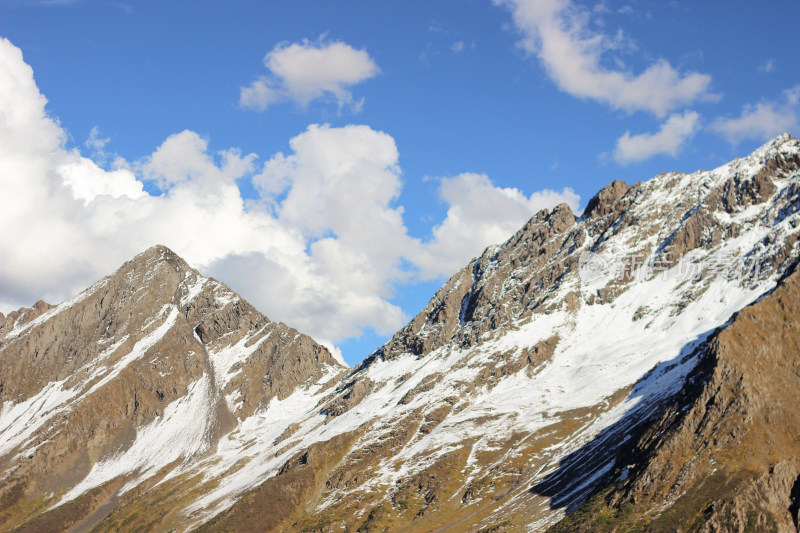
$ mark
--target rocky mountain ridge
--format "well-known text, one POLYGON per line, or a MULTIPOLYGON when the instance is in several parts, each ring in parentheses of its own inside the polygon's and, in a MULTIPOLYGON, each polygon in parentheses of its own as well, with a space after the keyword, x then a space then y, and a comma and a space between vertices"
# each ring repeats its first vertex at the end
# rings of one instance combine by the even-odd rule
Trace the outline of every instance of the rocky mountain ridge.
MULTIPOLYGON (((545 530, 586 500, 594 511, 574 513, 568 520, 604 520, 630 500, 639 505, 630 516, 667 512, 710 473, 674 465, 685 485, 671 483, 673 493, 663 500, 647 499, 665 472, 651 470, 670 461, 668 444, 634 462, 630 442, 651 450, 657 425, 680 424, 668 408, 680 397, 688 410, 694 409, 688 388, 714 376, 709 347, 743 328, 734 313, 760 306, 795 281, 788 273, 797 260, 800 217, 800 142, 784 134, 744 158, 710 171, 663 174, 632 186, 616 181, 600 191, 578 218, 564 205, 538 213, 503 245, 491 247, 445 283, 419 315, 355 369, 345 370, 320 345, 284 326, 270 322, 218 282, 203 278, 165 248, 152 249, 75 299, 52 309, 44 305, 6 317, 0 328, 0 434, 9 445, 1 449, 0 528, 31 530, 326 531, 545 530), (615 482, 640 483, 638 491, 616 488, 615 482), (58 483, 43 484, 44 472, 58 483)), ((753 472, 767 465, 782 474, 759 483, 783 486, 791 480, 793 465, 763 460, 753 472)), ((793 368, 792 345, 788 339, 781 368, 793 368)), ((763 349, 765 333, 746 344, 748 350, 763 349)), ((723 410, 718 416, 734 426, 740 423, 723 410)), ((733 499, 718 504, 719 509, 739 508, 733 499)))

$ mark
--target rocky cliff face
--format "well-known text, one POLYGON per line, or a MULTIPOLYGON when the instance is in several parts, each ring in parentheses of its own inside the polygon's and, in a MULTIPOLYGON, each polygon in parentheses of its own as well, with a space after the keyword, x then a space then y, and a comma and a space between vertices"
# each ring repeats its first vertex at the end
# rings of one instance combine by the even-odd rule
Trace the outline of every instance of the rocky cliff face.
POLYGON ((789 448, 800 440, 792 425, 770 430, 785 415, 794 381, 792 295, 791 267, 797 262, 800 218, 800 143, 785 134, 746 157, 710 171, 664 175, 630 186, 616 181, 600 191, 578 218, 564 205, 537 214, 506 243, 488 249, 447 282, 417 317, 356 368, 343 373, 323 348, 286 327, 268 321, 214 280, 206 280, 163 249, 152 250, 132 263, 167 265, 151 276, 134 277, 122 290, 104 280, 75 300, 52 309, 43 306, 8 316, 2 326, 2 442, 13 443, 2 450, 4 527, 21 524, 33 531, 95 526, 96 530, 313 531, 542 531, 571 513, 569 524, 593 531, 621 509, 632 517, 663 516, 698 498, 695 490, 720 493, 704 510, 712 529, 735 516, 740 525, 790 524, 797 513, 797 462, 789 448), (730 459, 751 449, 731 447, 742 436, 756 452, 747 462, 730 459), (60 472, 52 489, 42 483, 45 468, 60 472), (102 393, 103 402, 90 409, 80 399, 102 393), (138 312, 139 292, 155 295, 138 312), (58 340, 51 336, 65 328, 75 332, 58 340), (753 352, 773 362, 753 364, 753 352), (763 392, 776 379, 775 395, 763 392), (783 342, 779 355, 766 353, 783 342), (793 508, 779 518, 777 508, 793 508))

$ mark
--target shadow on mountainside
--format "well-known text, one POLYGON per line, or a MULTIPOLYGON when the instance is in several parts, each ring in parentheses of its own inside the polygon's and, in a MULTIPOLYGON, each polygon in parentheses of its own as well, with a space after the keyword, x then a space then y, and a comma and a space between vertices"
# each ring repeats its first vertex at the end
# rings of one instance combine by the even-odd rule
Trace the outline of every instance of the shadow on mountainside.
POLYGON ((713 364, 707 356, 706 350, 710 342, 722 327, 705 332, 684 346, 679 355, 672 359, 658 364, 637 381, 625 401, 639 398, 637 404, 619 420, 603 430, 590 441, 562 459, 558 467, 531 488, 529 492, 550 498, 550 509, 562 509, 569 515, 594 494, 601 491, 616 481, 622 481, 630 475, 626 465, 640 465, 642 452, 632 449, 650 427, 670 408, 679 413, 675 423, 679 423, 690 405, 702 394, 703 385, 713 369, 713 364), (627 442, 632 446, 623 446, 627 442))
POLYGON ((800 275, 797 259, 783 273, 776 286, 734 314, 727 323, 685 345, 678 357, 657 366, 636 382, 627 400, 638 399, 636 405, 616 422, 562 460, 557 468, 528 490, 532 493, 550 498, 550 508, 564 510, 568 516, 552 531, 659 531, 692 530, 727 531, 787 531, 797 529, 800 496, 800 456, 797 452, 800 421, 796 416, 796 399, 800 382, 800 275))

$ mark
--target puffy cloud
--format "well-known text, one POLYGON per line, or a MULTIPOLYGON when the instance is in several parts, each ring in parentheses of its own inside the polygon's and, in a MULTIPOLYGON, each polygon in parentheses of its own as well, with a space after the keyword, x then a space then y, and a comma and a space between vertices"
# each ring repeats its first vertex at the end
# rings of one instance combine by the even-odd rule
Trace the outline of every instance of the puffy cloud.
POLYGON ((263 172, 253 179, 254 184, 267 196, 286 193, 279 210, 280 218, 306 230, 313 235, 320 235, 330 230, 341 236, 361 238, 374 227, 382 224, 394 229, 402 227, 401 210, 389 208, 389 203, 399 195, 401 188, 398 161, 399 156, 393 137, 362 125, 351 125, 340 128, 312 125, 304 132, 291 140, 290 145, 294 153, 288 156, 279 153, 265 164, 263 172))
POLYGON ((0 199, 0 222, 6 230, 0 234, 0 284, 4 311, 42 298, 57 302, 100 278, 143 249, 160 242, 174 248, 191 262, 201 266, 220 256, 251 251, 251 242, 260 240, 259 246, 303 250, 303 243, 275 230, 277 223, 259 209, 246 210, 234 181, 229 180, 247 163, 231 151, 222 156, 220 166, 210 163, 202 141, 185 132, 169 139, 142 166, 159 179, 165 193, 156 197, 145 192, 142 183, 130 169, 103 170, 95 162, 64 146, 65 133, 45 112, 45 100, 36 87, 31 69, 25 64, 19 50, 6 40, 0 40, 0 180, 4 193, 0 199), (172 150, 176 147, 194 143, 194 150, 172 150))
MULTIPOLYGON (((391 300, 396 287, 420 278, 450 275, 485 246, 506 239, 536 210, 565 200, 577 206, 577 197, 570 191, 537 193, 526 197, 521 191, 494 187, 487 177, 468 174, 441 180, 440 194, 449 207, 447 216, 426 242, 408 235, 398 197, 402 189, 398 152, 393 137, 365 126, 332 127, 312 125, 290 141, 291 152, 275 154, 256 170, 256 154, 243 155, 238 149, 211 151, 208 139, 188 130, 170 136, 148 157, 129 163, 119 159, 110 171, 65 145, 65 133, 45 111, 46 102, 19 50, 6 40, 0 42, 0 222, 5 231, 0 232, 0 309, 7 311, 41 298, 54 303, 75 294, 149 246, 159 243, 169 246, 192 265, 226 283, 274 320, 285 321, 328 345, 370 329, 385 335, 399 328, 407 317, 391 300), (245 200, 236 182, 251 179, 261 197, 245 200), (145 189, 146 180, 158 190, 145 189)), ((90 135, 88 149, 103 153, 107 143, 96 132, 90 135)))
POLYGON ((511 10, 514 23, 523 36, 521 46, 528 52, 538 57, 548 74, 560 89, 576 97, 595 100, 622 111, 648 111, 662 118, 672 110, 699 100, 716 98, 709 91, 710 75, 693 72, 682 74, 663 59, 659 59, 638 75, 622 68, 614 69, 604 66, 603 59, 607 53, 625 46, 626 42, 620 33, 613 37, 592 30, 588 27, 591 16, 590 11, 575 6, 568 0, 494 0, 511 10))
POLYGON ((218 154, 221 160, 219 166, 207 152, 208 140, 191 131, 186 130, 171 136, 149 157, 140 166, 145 179, 153 180, 161 190, 167 191, 174 185, 185 182, 200 183, 204 185, 220 185, 229 184, 251 171, 257 154, 252 154, 242 157, 240 150, 232 149, 222 151, 218 154))
POLYGON ((628 132, 618 139, 613 158, 620 164, 626 164, 642 161, 659 154, 667 154, 675 156, 689 138, 693 136, 699 125, 699 114, 693 111, 687 111, 681 114, 673 114, 662 124, 658 132, 650 134, 644 134, 632 135, 628 132))
POLYGON ((271 73, 267 76, 261 76, 249 86, 240 88, 240 105, 246 108, 263 111, 273 104, 288 100, 307 106, 311 101, 319 99, 332 99, 341 107, 348 104, 353 106, 356 111, 360 108, 361 101, 354 101, 350 87, 377 75, 380 69, 366 51, 355 49, 343 42, 325 42, 321 40, 315 44, 304 39, 301 43, 280 43, 264 57, 264 64, 271 73))
POLYGON ((126 197, 135 199, 145 195, 142 184, 129 169, 119 169, 109 172, 101 168, 92 160, 74 154, 62 164, 55 169, 62 179, 64 184, 68 185, 72 190, 73 197, 80 200, 87 204, 98 196, 107 195, 115 198, 126 197))
POLYGON ((783 132, 797 132, 800 128, 800 84, 783 92, 782 99, 770 100, 763 100, 754 105, 745 105, 738 117, 720 117, 713 121, 710 129, 720 134, 729 142, 735 145, 746 139, 752 139, 760 141, 766 141, 783 132))
POLYGON ((24 62, 21 51, 5 38, 0 38, 0 74, 0 92, 4 97, 0 102, 0 115, 3 134, 0 138, 0 147, 10 158, 17 154, 24 155, 46 154, 58 148, 64 142, 64 133, 56 123, 46 117, 44 110, 47 100, 39 91, 34 81, 32 68, 24 62))
POLYGON ((148 158, 131 166, 160 187, 163 194, 149 195, 133 171, 123 168, 107 171, 74 150, 65 149, 65 133, 45 111, 46 100, 37 89, 31 68, 25 64, 19 50, 6 40, 0 40, 0 165, 0 182, 5 193, 0 197, 0 222, 6 230, 0 234, 0 280, 1 308, 6 311, 42 298, 55 303, 82 289, 148 247, 159 242, 171 247, 193 265, 203 268, 225 258, 257 253, 277 263, 290 266, 307 260, 306 245, 300 233, 282 225, 264 205, 246 205, 234 180, 250 170, 254 155, 243 156, 233 149, 210 155, 207 141, 188 130, 170 137, 148 158))
POLYGON ((367 324, 382 335, 393 332, 404 319, 402 312, 388 302, 394 282, 407 278, 409 274, 401 270, 401 257, 407 255, 412 244, 402 218, 402 208, 392 205, 401 190, 398 161, 399 156, 393 137, 365 126, 350 125, 341 128, 313 125, 290 141, 291 154, 278 153, 266 162, 262 172, 253 178, 253 183, 261 192, 263 202, 272 206, 278 223, 297 232, 307 246, 308 264, 295 266, 307 272, 303 278, 306 282, 295 286, 294 293, 301 297, 281 298, 282 305, 297 309, 298 316, 307 308, 318 308, 321 314, 307 321, 301 317, 294 323, 312 329, 312 320, 319 320, 326 329, 347 331, 347 337, 357 334, 361 324, 367 324), (346 328, 342 321, 349 321, 353 326, 346 328))
POLYGON ((473 257, 482 251, 486 246, 503 242, 521 227, 535 212, 563 203, 568 204, 573 211, 577 212, 580 198, 571 188, 564 188, 561 192, 545 190, 527 196, 517 188, 501 188, 495 186, 485 174, 464 173, 454 177, 441 179, 439 192, 441 197, 449 206, 445 220, 433 229, 433 238, 414 255, 423 277, 435 277, 451 274, 461 268, 473 257))
MULTIPOLYGON (((367 327, 382 335, 393 333, 408 319, 399 307, 393 304, 385 297, 369 291, 367 287, 359 287, 354 283, 337 284, 337 275, 326 270, 331 263, 331 257, 327 257, 328 261, 320 261, 320 255, 287 254, 280 250, 269 253, 231 254, 210 264, 206 269, 215 277, 226 282, 272 319, 285 322, 321 342, 337 342, 346 338, 357 336, 367 327)), ((357 267, 352 282, 356 279, 361 266, 352 258, 340 257, 339 273, 349 266, 357 267)), ((334 243, 334 239, 327 239, 327 243, 334 243)))
POLYGON ((260 77, 249 86, 240 88, 240 107, 259 111, 263 111, 273 104, 283 100, 282 94, 277 89, 273 87, 269 79, 265 77, 260 77))

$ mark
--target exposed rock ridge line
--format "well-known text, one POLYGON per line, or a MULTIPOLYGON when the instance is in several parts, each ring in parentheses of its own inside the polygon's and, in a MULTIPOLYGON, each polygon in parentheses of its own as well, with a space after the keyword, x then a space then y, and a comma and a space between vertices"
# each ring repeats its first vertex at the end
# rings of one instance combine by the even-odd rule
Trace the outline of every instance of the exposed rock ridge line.
MULTIPOLYGON (((800 163, 797 141, 787 134, 780 136, 745 159, 738 159, 716 170, 689 175, 670 173, 630 186, 617 180, 602 189, 590 200, 582 216, 576 218, 565 203, 550 211, 541 211, 503 245, 490 248, 454 276, 440 289, 423 310, 373 355, 391 359, 403 353, 423 355, 452 341, 464 347, 480 343, 487 333, 525 319, 532 313, 547 313, 557 308, 575 308, 581 300, 577 292, 558 291, 565 279, 577 272, 581 265, 580 250, 593 253, 622 252, 628 260, 649 260, 663 268, 676 264, 683 256, 693 251, 707 256, 725 241, 740 236, 754 216, 747 217, 747 208, 763 206, 774 197, 774 206, 754 215, 763 217, 762 223, 776 225, 800 209, 800 184, 786 182, 779 190, 775 180, 784 180, 796 173, 800 163)), ((792 231, 782 249, 770 252, 757 275, 764 276, 784 267, 798 236, 792 231)), ((594 296, 599 301, 612 301, 628 280, 615 280, 599 289, 594 296)))

